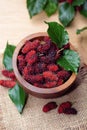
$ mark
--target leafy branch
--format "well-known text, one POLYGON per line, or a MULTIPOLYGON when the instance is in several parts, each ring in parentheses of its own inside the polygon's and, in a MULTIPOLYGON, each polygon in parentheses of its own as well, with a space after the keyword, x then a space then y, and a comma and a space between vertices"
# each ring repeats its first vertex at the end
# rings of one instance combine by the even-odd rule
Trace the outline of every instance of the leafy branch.
POLYGON ((80 59, 78 53, 74 51, 69 49, 66 50, 62 47, 67 44, 68 44, 69 40, 68 32, 67 32, 63 26, 56 22, 46 22, 44 23, 48 24, 48 31, 47 29, 48 34, 53 42, 58 46, 58 49, 59 47, 61 52, 61 50, 63 51, 63 55, 61 56, 60 57, 57 61, 57 64, 64 68, 66 70, 71 71, 76 73, 78 72, 78 68, 80 64, 80 59))
POLYGON ((61 23, 65 26, 69 26, 73 19, 74 19, 76 12, 77 11, 79 11, 80 14, 86 17, 87 17, 87 0, 27 0, 27 7, 30 17, 31 18, 36 15, 43 11, 45 11, 45 12, 49 18, 52 15, 58 10, 59 14, 59 19, 61 23))

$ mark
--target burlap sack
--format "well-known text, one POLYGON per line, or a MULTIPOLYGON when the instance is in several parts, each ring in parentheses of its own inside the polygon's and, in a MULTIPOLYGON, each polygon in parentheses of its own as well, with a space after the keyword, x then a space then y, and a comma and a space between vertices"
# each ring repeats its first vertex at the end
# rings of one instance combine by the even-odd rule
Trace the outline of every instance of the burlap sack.
MULTIPOLYGON (((64 96, 54 99, 41 99, 34 97, 30 95, 28 99, 23 112, 22 115, 19 114, 15 106, 11 101, 8 95, 8 89, 1 86, 0 87, 0 130, 87 130, 87 68, 83 65, 81 65, 79 73, 77 79, 75 83, 71 88, 64 96), (43 105, 50 101, 56 101, 58 105, 59 104, 66 101, 70 101, 73 102, 73 107, 74 107, 78 110, 78 114, 76 115, 72 115, 58 114, 57 109, 51 111, 47 113, 44 113, 42 110, 43 105)), ((0 72, 3 68, 2 61, 2 55, 0 55, 0 72)), ((0 74, 0 79, 6 79, 1 75, 1 71, 0 74)))

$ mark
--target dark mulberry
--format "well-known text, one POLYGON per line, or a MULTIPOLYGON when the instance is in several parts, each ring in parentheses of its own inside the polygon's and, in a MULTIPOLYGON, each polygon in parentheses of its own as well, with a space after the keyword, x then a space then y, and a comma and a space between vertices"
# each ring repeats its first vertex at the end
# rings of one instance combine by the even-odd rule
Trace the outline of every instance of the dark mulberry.
POLYGON ((44 63, 38 62, 36 64, 35 63, 33 67, 35 71, 35 73, 41 73, 45 71, 46 70, 46 66, 48 66, 44 63))
POLYGON ((62 70, 57 73, 58 78, 60 78, 66 81, 70 76, 71 75, 70 72, 69 72, 65 70, 62 70))
POLYGON ((59 0, 60 3, 63 2, 67 1, 65 0, 59 0))
POLYGON ((77 114, 77 110, 74 108, 68 108, 64 109, 64 112, 62 113, 68 114, 72 114, 76 115, 77 114))
POLYGON ((68 43, 62 47, 65 49, 70 49, 70 44, 68 43))
POLYGON ((63 84, 64 82, 64 80, 62 79, 58 79, 57 86, 59 86, 63 84))
POLYGON ((21 73, 26 65, 25 57, 24 59, 22 56, 18 56, 18 68, 20 72, 21 73))
POLYGON ((39 74, 35 75, 29 75, 28 80, 30 83, 34 84, 36 82, 42 82, 43 80, 43 76, 39 74))
POLYGON ((47 43, 43 44, 40 44, 37 49, 37 51, 39 51, 41 53, 47 53, 47 51, 50 47, 50 42, 47 43))

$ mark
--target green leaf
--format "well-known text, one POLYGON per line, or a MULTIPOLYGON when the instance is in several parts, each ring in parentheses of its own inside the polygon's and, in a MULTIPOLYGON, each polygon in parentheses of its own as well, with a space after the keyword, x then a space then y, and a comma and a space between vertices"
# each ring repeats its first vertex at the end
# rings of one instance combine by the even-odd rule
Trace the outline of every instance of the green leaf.
POLYGON ((75 15, 75 11, 74 7, 70 4, 66 2, 62 3, 59 7, 59 19, 64 26, 68 26, 73 19, 75 15))
POLYGON ((13 53, 15 49, 15 46, 11 45, 10 45, 7 43, 4 53, 3 59, 3 63, 6 69, 9 70, 13 70, 12 63, 12 59, 13 53))
POLYGON ((84 3, 80 12, 83 16, 87 17, 87 0, 84 2, 84 3))
POLYGON ((87 30, 87 27, 84 27, 80 29, 77 29, 76 34, 79 34, 84 31, 87 30))
POLYGON ((56 0, 48 0, 46 5, 45 9, 44 9, 47 15, 50 16, 56 12, 58 7, 58 1, 56 0))
POLYGON ((77 73, 79 65, 80 65, 80 59, 78 53, 72 50, 65 50, 64 53, 64 55, 59 58, 57 62, 57 64, 58 64, 66 70, 71 71, 77 73))
POLYGON ((73 1, 72 5, 75 6, 80 6, 80 5, 84 4, 85 0, 73 0, 73 1))
POLYGON ((63 26, 56 22, 44 22, 47 23, 49 27, 47 31, 48 33, 48 34, 54 43, 56 43, 59 48, 60 48, 64 45, 68 43, 69 39, 68 33, 67 32, 64 28, 63 26))
POLYGON ((41 12, 45 6, 47 2, 47 0, 27 0, 27 8, 30 15, 30 18, 33 18, 31 17, 41 12))
POLYGON ((10 98, 12 101, 16 106, 20 114, 21 113, 22 113, 24 107, 27 97, 27 95, 23 89, 24 88, 21 88, 17 83, 14 88, 10 89, 9 89, 8 93, 10 98))
MULTIPOLYGON (((15 88, 9 89, 9 91, 8 92, 11 99, 13 101, 17 108, 20 113, 22 113, 23 108, 25 104, 26 98, 27 96, 24 90, 23 91, 23 87, 22 89, 17 83, 14 87, 15 88)), ((13 69, 12 64, 12 59, 13 53, 15 49, 15 46, 11 45, 10 45, 7 43, 4 54, 3 59, 3 64, 4 64, 6 69, 8 70, 12 70, 13 69)))

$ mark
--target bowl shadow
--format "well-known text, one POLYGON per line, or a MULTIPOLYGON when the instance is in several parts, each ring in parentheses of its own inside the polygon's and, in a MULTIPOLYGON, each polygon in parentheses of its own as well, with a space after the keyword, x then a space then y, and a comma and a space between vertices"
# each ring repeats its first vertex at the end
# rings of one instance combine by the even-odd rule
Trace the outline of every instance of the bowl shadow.
POLYGON ((79 72, 75 81, 71 86, 62 96, 64 96, 72 92, 73 91, 78 87, 79 87, 80 84, 84 82, 85 77, 87 74, 87 66, 85 64, 81 64, 79 70, 79 72))

